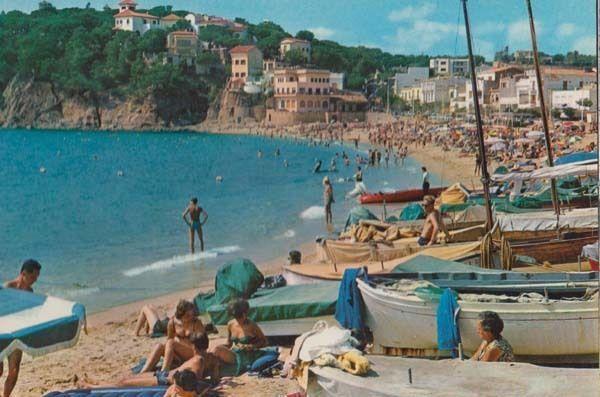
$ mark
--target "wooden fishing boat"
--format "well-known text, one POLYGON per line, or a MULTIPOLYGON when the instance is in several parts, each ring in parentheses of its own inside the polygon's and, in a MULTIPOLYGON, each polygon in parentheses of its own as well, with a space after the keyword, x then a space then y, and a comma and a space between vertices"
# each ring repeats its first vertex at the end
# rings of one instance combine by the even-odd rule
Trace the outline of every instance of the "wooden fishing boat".
MULTIPOLYGON (((475 351, 481 342, 476 330, 479 312, 490 310, 498 313, 504 322, 503 336, 509 341, 518 360, 537 363, 598 363, 598 304, 597 299, 579 300, 552 300, 544 299, 527 303, 511 302, 484 302, 459 300, 460 310, 458 321, 464 352, 470 354, 475 351)), ((426 357, 436 357, 441 354, 437 349, 437 302, 433 299, 420 297, 415 294, 391 290, 382 285, 357 280, 366 308, 366 322, 373 333, 374 341, 374 352, 400 355, 426 357)))
MULTIPOLYGON (((407 203, 421 200, 423 198, 424 194, 422 189, 411 189, 407 190, 402 190, 386 193, 382 192, 362 194, 359 199, 361 204, 371 204, 392 203, 407 203)), ((434 188, 430 188, 427 194, 436 196, 442 193, 448 187, 436 187, 434 188)))

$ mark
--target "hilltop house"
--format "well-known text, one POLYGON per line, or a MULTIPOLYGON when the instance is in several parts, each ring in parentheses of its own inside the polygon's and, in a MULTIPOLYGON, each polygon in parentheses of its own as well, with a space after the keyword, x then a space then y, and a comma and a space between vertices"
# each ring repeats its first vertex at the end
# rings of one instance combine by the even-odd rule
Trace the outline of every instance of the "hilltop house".
POLYGON ((142 34, 152 29, 156 29, 160 28, 160 18, 146 13, 140 13, 136 11, 137 3, 133 0, 122 0, 119 4, 119 12, 114 16, 115 24, 114 29, 135 32, 142 34))
POLYGON ((284 38, 280 43, 280 49, 279 47, 280 56, 283 60, 288 51, 297 50, 301 52, 304 58, 306 63, 310 63, 311 59, 311 44, 309 41, 295 38, 284 38))
POLYGON ((198 54, 198 38, 195 32, 183 31, 175 31, 168 34, 167 39, 167 56, 166 61, 170 63, 177 64, 184 63, 189 66, 195 65, 196 58, 198 54))
POLYGON ((189 13, 185 18, 190 24, 197 34, 201 28, 208 26, 220 26, 228 29, 236 36, 242 40, 247 38, 248 34, 247 26, 244 24, 236 22, 220 17, 203 14, 189 13))
POLYGON ((178 21, 183 20, 183 18, 175 14, 172 13, 160 19, 160 24, 162 29, 167 29, 175 25, 178 21))
POLYGON ((245 82, 249 80, 254 80, 261 75, 263 67, 263 56, 261 51, 254 45, 245 45, 243 46, 237 46, 231 49, 230 52, 232 68, 232 80, 241 80, 245 82))

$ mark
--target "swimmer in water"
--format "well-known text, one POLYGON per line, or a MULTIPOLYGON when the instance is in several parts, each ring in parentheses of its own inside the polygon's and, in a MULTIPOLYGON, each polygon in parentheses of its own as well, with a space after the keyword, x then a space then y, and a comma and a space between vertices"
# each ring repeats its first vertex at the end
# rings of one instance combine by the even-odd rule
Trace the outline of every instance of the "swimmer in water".
POLYGON ((262 158, 262 151, 260 150, 258 150, 257 155, 258 158, 262 158))
POLYGON ((314 169, 314 173, 317 173, 321 171, 321 168, 322 164, 321 160, 317 159, 316 162, 314 169))
POLYGON ((195 251, 194 242, 195 233, 197 233, 198 237, 201 247, 201 251, 204 251, 204 244, 202 227, 206 222, 208 218, 208 214, 204 211, 202 207, 198 206, 198 198, 192 198, 188 206, 184 212, 182 216, 184 220, 190 229, 190 248, 192 255, 195 251), (187 216, 189 213, 190 220, 188 220, 187 216), (201 220, 201 216, 203 216, 203 220, 201 220))
POLYGON ((330 172, 334 172, 337 171, 336 159, 334 158, 333 157, 330 163, 330 172))
POLYGON ((285 168, 288 168, 289 165, 287 160, 285 159, 284 158, 283 164, 285 168))
POLYGON ((280 150, 278 147, 275 152, 276 157, 277 156, 280 156, 280 150))

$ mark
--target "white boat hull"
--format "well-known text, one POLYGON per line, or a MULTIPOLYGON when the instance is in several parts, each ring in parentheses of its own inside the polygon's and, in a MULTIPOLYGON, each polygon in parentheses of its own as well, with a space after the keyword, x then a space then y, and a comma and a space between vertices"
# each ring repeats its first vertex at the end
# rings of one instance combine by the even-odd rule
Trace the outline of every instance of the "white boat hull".
MULTIPOLYGON (((598 301, 537 303, 477 303, 460 301, 459 327, 464 351, 468 356, 475 351, 481 342, 476 332, 479 312, 488 310, 497 312, 504 321, 503 335, 510 343, 518 359, 539 363, 590 362, 598 362, 598 301)), ((415 296, 403 295, 371 286, 358 279, 358 283, 366 308, 367 325, 372 329, 377 352, 385 351, 390 348, 412 352, 410 355, 430 356, 437 354, 437 324, 436 319, 437 303, 422 300, 415 296)))

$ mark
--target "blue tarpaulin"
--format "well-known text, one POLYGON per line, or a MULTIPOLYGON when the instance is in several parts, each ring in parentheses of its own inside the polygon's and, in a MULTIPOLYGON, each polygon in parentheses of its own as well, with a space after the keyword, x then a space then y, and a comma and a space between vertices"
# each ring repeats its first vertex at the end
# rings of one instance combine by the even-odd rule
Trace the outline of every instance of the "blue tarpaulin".
POLYGON ((345 269, 339 289, 335 313, 335 317, 341 326, 348 329, 354 329, 361 330, 365 329, 364 316, 364 305, 361 294, 356 281, 357 278, 367 279, 367 268, 345 269))
POLYGON ((598 158, 598 151, 588 152, 582 151, 584 152, 577 152, 573 153, 557 158, 554 162, 555 165, 559 165, 568 164, 576 162, 591 160, 594 160, 598 158))
POLYGON ((456 357, 458 346, 461 341, 458 323, 458 315, 461 307, 458 305, 455 292, 448 288, 446 288, 440 299, 437 311, 437 327, 438 349, 441 350, 451 350, 453 357, 456 357))

